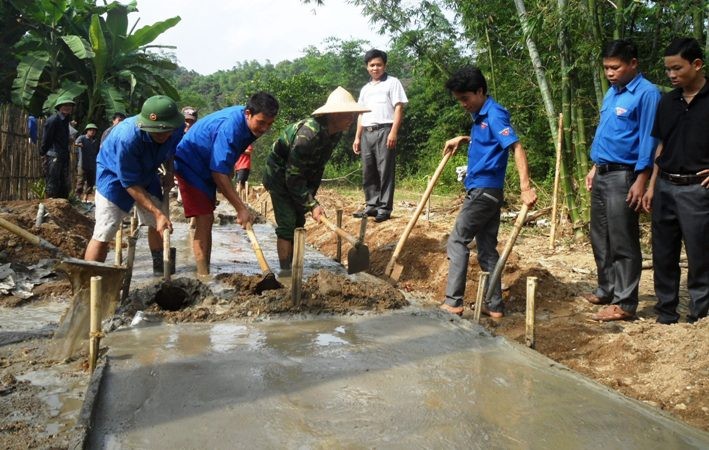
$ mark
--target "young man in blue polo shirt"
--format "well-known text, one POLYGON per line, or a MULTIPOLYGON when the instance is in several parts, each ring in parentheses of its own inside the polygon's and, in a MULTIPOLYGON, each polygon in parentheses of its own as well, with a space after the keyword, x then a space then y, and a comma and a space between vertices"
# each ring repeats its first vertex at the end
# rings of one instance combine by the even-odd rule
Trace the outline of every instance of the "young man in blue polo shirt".
POLYGON ((665 52, 664 62, 667 74, 675 89, 663 96, 659 104, 652 133, 659 141, 652 177, 643 201, 643 208, 649 211, 652 204, 652 235, 654 284, 657 301, 655 308, 658 324, 672 324, 678 322, 679 291, 681 270, 678 262, 683 240, 688 262, 687 284, 690 300, 687 321, 692 323, 707 316, 709 309, 709 83, 705 73, 706 60, 699 42, 691 38, 678 38, 671 42, 665 52))
MULTIPOLYGON (((487 95, 487 83, 482 73, 477 67, 464 67, 456 72, 446 83, 446 87, 466 111, 471 114, 473 121, 470 136, 459 136, 446 142, 444 152, 454 153, 462 142, 468 142, 468 167, 465 182, 466 196, 447 244, 447 252, 450 263, 445 298, 442 309, 453 314, 462 315, 464 307, 464 295, 470 250, 468 246, 473 239, 477 241, 478 261, 484 271, 492 272, 499 258, 496 247, 500 220, 500 211, 503 200, 503 187, 509 153, 513 153, 520 181, 521 199, 527 206, 532 206, 537 200, 536 194, 531 185, 526 154, 511 124, 509 112, 487 95)), ((482 312, 494 318, 500 318, 504 316, 500 280, 493 286, 487 287, 494 290, 490 303, 484 306, 482 312)))
POLYGON ((116 125, 103 143, 97 159, 95 210, 96 221, 94 231, 85 253, 85 260, 105 262, 109 244, 113 239, 120 225, 136 202, 140 221, 149 226, 148 241, 153 259, 154 274, 162 274, 162 234, 165 229, 172 230, 171 222, 161 209, 163 191, 158 174, 158 168, 173 157, 177 144, 182 136, 183 117, 174 101, 167 96, 157 95, 146 100, 139 115, 128 118, 116 125))
POLYGON ((234 165, 239 156, 250 144, 269 130, 277 115, 279 106, 277 101, 271 94, 260 92, 251 96, 245 106, 235 106, 226 108, 208 115, 192 125, 177 149, 175 160, 175 170, 186 218, 196 217, 193 249, 198 275, 204 276, 208 275, 212 247, 211 234, 214 219, 213 212, 216 206, 216 194, 217 188, 237 211, 237 222, 244 226, 252 220, 248 210, 236 193, 231 183, 234 165))
POLYGON ((591 148, 591 158, 594 164, 585 179, 586 188, 591 192, 591 216, 590 231, 592 247, 597 267, 598 285, 594 292, 581 295, 590 303, 598 305, 608 305, 591 317, 595 320, 608 321, 633 319, 638 305, 638 290, 642 268, 642 258, 639 239, 639 213, 642 199, 652 166, 652 155, 657 142, 650 134, 660 96, 660 91, 639 72, 637 47, 628 40, 615 40, 606 45, 602 53, 604 73, 611 85, 604 98, 600 115, 600 119, 591 148))

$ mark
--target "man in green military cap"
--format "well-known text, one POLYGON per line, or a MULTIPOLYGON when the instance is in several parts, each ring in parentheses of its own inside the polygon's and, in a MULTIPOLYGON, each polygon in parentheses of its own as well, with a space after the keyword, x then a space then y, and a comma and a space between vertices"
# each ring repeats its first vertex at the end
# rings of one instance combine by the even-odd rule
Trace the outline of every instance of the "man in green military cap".
POLYGON ((89 196, 92 192, 95 184, 96 174, 96 159, 98 154, 100 141, 97 136, 98 129, 95 124, 89 123, 85 128, 85 134, 80 135, 76 140, 74 145, 78 148, 78 173, 77 182, 75 190, 76 195, 84 201, 88 201, 89 196))
POLYGON ((153 259, 153 270, 156 275, 163 274, 162 257, 162 232, 166 229, 172 230, 171 222, 161 207, 163 195, 167 195, 168 189, 163 190, 157 172, 162 163, 167 163, 169 170, 165 180, 172 181, 171 165, 176 146, 183 134, 184 118, 171 98, 159 94, 146 100, 139 115, 128 118, 116 125, 103 143, 97 159, 97 177, 95 201, 96 223, 92 238, 86 249, 85 260, 105 262, 109 245, 123 220, 136 202, 140 222, 149 226, 148 241, 153 259))
POLYGON ((55 103, 55 113, 47 119, 44 125, 40 154, 43 158, 45 177, 45 198, 68 198, 70 190, 69 177, 70 170, 69 129, 70 118, 75 104, 72 97, 67 96, 60 96, 55 103))
POLYGON ((314 220, 318 221, 326 214, 315 197, 321 181, 325 166, 342 135, 355 121, 358 114, 370 111, 356 102, 350 93, 340 86, 329 95, 326 104, 313 112, 311 117, 289 125, 274 143, 267 160, 263 182, 271 197, 276 221, 277 249, 281 271, 290 271, 292 262, 294 229, 305 225, 305 212, 311 212, 314 220))

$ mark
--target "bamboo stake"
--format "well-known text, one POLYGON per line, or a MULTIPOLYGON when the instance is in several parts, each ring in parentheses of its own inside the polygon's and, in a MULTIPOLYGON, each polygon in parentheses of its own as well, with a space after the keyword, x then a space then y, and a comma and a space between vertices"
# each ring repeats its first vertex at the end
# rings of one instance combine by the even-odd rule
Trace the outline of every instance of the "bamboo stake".
MULTIPOLYGON (((335 261, 341 264, 342 252, 342 238, 337 234, 337 241, 336 256, 335 261)), ((339 208, 336 212, 336 222, 338 228, 342 228, 343 210, 339 208)))
POLYGON ((479 324, 482 309, 483 307, 483 300, 485 296, 485 285, 489 276, 489 272, 480 272, 479 278, 479 282, 477 291, 476 296, 476 302, 474 312, 474 322, 479 324))
POLYGON ((526 325, 525 342, 528 347, 533 348, 535 347, 535 299, 537 284, 537 277, 527 277, 526 306, 526 325))
POLYGON ((553 190, 552 207, 551 225, 549 247, 553 251, 555 247, 555 240, 557 221, 558 195, 560 180, 561 161, 563 138, 563 115, 561 112, 559 115, 558 125, 559 131, 557 136, 556 155, 555 173, 553 190))
POLYGON ((122 265, 122 249, 123 229, 123 225, 121 221, 115 237, 115 265, 119 266, 122 265))
POLYGON ((100 296, 102 288, 102 276, 92 276, 90 283, 90 316, 89 369, 91 374, 95 369, 97 360, 100 341, 102 335, 100 327, 101 322, 100 311, 100 296))
POLYGON ((291 292, 292 302, 294 306, 299 306, 301 302, 301 295, 303 271, 304 259, 305 229, 301 227, 295 229, 294 238, 294 243, 292 267, 292 281, 291 292))

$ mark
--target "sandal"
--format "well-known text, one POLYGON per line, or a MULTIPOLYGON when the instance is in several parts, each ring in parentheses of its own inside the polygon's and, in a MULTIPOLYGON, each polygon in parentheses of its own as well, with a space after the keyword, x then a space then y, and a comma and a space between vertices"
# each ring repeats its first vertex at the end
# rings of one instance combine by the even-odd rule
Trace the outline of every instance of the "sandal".
POLYGON ((440 309, 446 312, 462 317, 464 309, 464 307, 462 306, 454 307, 456 306, 451 306, 445 303, 444 303, 440 305, 440 309))
POLYGON ((609 321, 630 320, 634 318, 634 314, 628 312, 624 310, 617 305, 611 305, 602 309, 592 316, 592 319, 603 322, 609 321))

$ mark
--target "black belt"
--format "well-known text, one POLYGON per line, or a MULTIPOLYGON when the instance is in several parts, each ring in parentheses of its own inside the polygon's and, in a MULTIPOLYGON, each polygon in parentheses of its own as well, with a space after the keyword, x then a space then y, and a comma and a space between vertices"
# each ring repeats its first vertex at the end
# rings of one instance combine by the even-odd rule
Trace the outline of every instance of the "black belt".
POLYGON ((609 172, 618 171, 634 171, 634 166, 627 165, 621 164, 599 164, 601 165, 596 165, 596 169, 597 173, 601 175, 605 174, 609 172))
POLYGON ((708 175, 684 174, 675 174, 662 171, 660 173, 660 177, 676 185, 689 185, 701 183, 708 175))
POLYGON ((381 124, 374 124, 369 126, 365 126, 363 127, 366 131, 371 132, 379 129, 392 127, 392 123, 385 123, 381 124))

